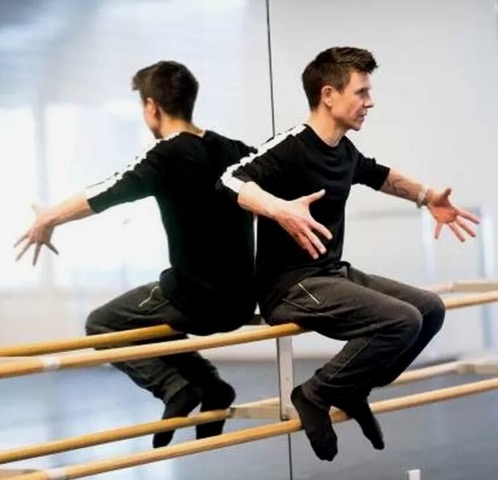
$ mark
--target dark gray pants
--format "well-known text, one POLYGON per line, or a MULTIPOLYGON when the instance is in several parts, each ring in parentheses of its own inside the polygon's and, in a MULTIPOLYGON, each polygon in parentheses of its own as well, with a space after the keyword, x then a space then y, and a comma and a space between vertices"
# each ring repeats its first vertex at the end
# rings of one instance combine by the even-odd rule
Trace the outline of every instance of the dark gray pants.
MULTIPOLYGON (((189 332, 189 319, 173 306, 163 293, 157 281, 131 290, 93 311, 87 319, 86 330, 89 335, 115 332, 151 326, 168 324, 176 330, 184 332, 189 332)), ((155 396, 166 402, 181 389, 189 385, 197 386, 204 390, 209 388, 210 383, 219 380, 219 375, 215 366, 196 352, 192 352, 153 358, 115 363, 114 365, 124 372, 139 386, 151 392, 155 396)), ((159 338, 135 343, 142 344, 188 338, 185 334, 172 337, 159 338)))
POLYGON ((275 324, 293 322, 331 338, 347 341, 343 349, 303 384, 303 392, 308 399, 326 409, 334 404, 334 399, 342 401, 349 398, 364 398, 368 396, 372 388, 389 384, 399 376, 412 362, 441 328, 444 320, 445 308, 440 296, 430 292, 375 275, 368 275, 348 265, 344 265, 336 270, 330 270, 326 276, 306 278, 290 289, 287 295, 268 317, 268 323, 275 324))

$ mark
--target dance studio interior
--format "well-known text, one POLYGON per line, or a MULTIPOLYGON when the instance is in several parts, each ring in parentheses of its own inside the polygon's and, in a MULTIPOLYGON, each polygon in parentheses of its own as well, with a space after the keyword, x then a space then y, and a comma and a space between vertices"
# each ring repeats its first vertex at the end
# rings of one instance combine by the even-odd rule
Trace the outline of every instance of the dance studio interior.
MULTIPOLYGON (((62 480, 93 477, 104 480, 490 480, 498 479, 498 279, 498 0, 0 0, 0 211, 3 224, 0 242, 0 478, 23 480, 62 480), (89 218, 72 218, 40 240, 31 226, 45 211, 106 178, 118 182, 161 141, 147 122, 146 100, 131 88, 136 71, 162 61, 180 62, 194 74, 199 86, 192 122, 197 126, 260 149, 245 158, 269 159, 276 139, 306 122, 311 111, 302 84, 303 70, 319 53, 335 47, 366 49, 374 55, 377 69, 360 75, 369 79, 361 127, 343 127, 349 141, 366 157, 414 180, 415 190, 378 192, 363 185, 353 185, 346 204, 342 260, 368 274, 396 280, 441 298, 446 310, 443 327, 399 377, 387 385, 374 385, 367 401, 382 431, 385 448, 373 448, 353 416, 327 403, 338 448, 332 462, 318 458, 302 425, 305 420, 290 398, 296 387, 318 377, 335 357, 336 373, 349 367, 338 360, 350 339, 323 335, 295 319, 272 325, 257 306, 251 321, 230 330, 205 333, 172 332, 168 323, 88 336, 85 325, 92 310, 139 286, 159 281, 162 271, 173 269, 177 251, 167 243, 172 234, 153 194, 122 203, 89 218), (209 361, 237 395, 227 409, 194 403, 187 417, 162 414, 169 403, 136 384, 113 363, 196 353, 209 361), (196 438, 197 424, 225 420, 223 433, 196 438), (153 449, 153 434, 176 429, 172 440, 153 449), (436 216, 437 208, 457 212, 454 222, 436 216), (436 192, 452 202, 434 208, 436 192)), ((196 256, 208 258, 214 253, 202 247, 219 233, 207 228, 197 237, 196 256)), ((347 89, 319 89, 319 108, 327 109, 326 90, 340 98, 347 89)), ((214 180, 209 186, 222 202, 237 204, 214 180)), ((277 222, 252 216, 253 238, 264 235, 263 222, 277 222)), ((187 234, 195 218, 174 219, 187 234)), ((334 122, 341 114, 331 99, 328 113, 334 122)), ((171 178, 181 190, 189 192, 188 180, 171 178)), ((205 324, 216 323, 213 313, 206 310, 205 324)), ((299 283, 312 300, 321 303, 299 283)))

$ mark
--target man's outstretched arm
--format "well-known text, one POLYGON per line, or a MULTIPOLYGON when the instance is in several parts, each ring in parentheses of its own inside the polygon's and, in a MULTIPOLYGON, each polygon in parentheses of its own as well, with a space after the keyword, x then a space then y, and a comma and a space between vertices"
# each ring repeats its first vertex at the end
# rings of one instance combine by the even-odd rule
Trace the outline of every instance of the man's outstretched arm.
POLYGON ((440 233, 444 225, 448 226, 459 240, 463 242, 466 234, 471 237, 476 237, 475 231, 470 227, 469 222, 479 224, 479 219, 474 215, 469 212, 454 206, 449 199, 452 191, 451 187, 439 192, 403 175, 395 170, 391 169, 386 179, 380 189, 384 193, 409 200, 416 203, 418 207, 426 206, 436 221, 435 238, 439 238, 440 233))
POLYGON ((130 202, 152 195, 164 188, 162 177, 159 173, 161 167, 170 163, 164 160, 164 155, 156 150, 157 141, 152 147, 143 154, 135 159, 134 163, 129 165, 123 170, 104 180, 88 187, 83 191, 52 207, 44 208, 34 208, 36 215, 35 221, 23 236, 16 242, 15 246, 21 246, 16 260, 20 259, 33 245, 34 247, 33 266, 37 263, 38 257, 42 246, 44 245, 55 253, 58 253, 51 241, 52 234, 56 226, 103 212, 109 208, 123 203, 130 202))

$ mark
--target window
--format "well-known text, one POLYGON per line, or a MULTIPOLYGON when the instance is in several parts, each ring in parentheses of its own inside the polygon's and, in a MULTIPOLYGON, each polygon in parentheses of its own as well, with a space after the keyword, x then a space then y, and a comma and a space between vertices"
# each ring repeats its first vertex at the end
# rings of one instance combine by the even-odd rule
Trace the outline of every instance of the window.
POLYGON ((11 290, 36 285, 39 272, 33 273, 30 262, 26 261, 19 263, 14 262, 15 252, 12 245, 23 233, 33 216, 30 206, 36 200, 38 167, 36 160, 36 143, 33 113, 29 107, 22 108, 0 109, 0 150, 2 154, 2 173, 0 177, 0 216, 4 225, 0 239, 0 288, 11 290))

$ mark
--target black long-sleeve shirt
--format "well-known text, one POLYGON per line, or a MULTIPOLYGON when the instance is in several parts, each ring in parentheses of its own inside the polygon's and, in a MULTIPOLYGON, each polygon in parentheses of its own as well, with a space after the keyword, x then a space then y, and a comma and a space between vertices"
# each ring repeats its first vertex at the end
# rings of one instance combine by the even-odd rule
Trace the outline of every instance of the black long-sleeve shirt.
POLYGON ((89 187, 86 191, 86 196, 93 211, 97 213, 115 205, 151 196, 156 199, 168 240, 171 267, 161 273, 160 284, 165 296, 196 325, 196 333, 209 333, 233 329, 247 322, 252 315, 255 307, 254 278, 254 249, 252 215, 244 211, 215 189, 216 182, 225 170, 253 150, 241 142, 229 139, 208 130, 203 137, 183 132, 157 142, 123 171, 101 183, 89 187))
POLYGON ((336 147, 332 147, 323 142, 308 125, 300 125, 275 137, 262 146, 258 152, 242 159, 240 163, 229 168, 222 177, 218 188, 229 190, 235 198, 244 182, 253 181, 266 191, 285 200, 291 200, 325 189, 325 196, 310 206, 310 211, 315 220, 327 227, 333 234, 332 240, 326 244, 327 252, 315 260, 295 242, 293 238, 275 222, 260 216, 258 224, 257 261, 257 284, 259 301, 262 312, 266 317, 291 287, 305 277, 319 275, 328 269, 336 267, 341 260, 343 247, 345 220, 345 206, 352 185, 359 183, 378 190, 387 178, 389 169, 370 158, 364 157, 347 137, 343 137, 336 147))

